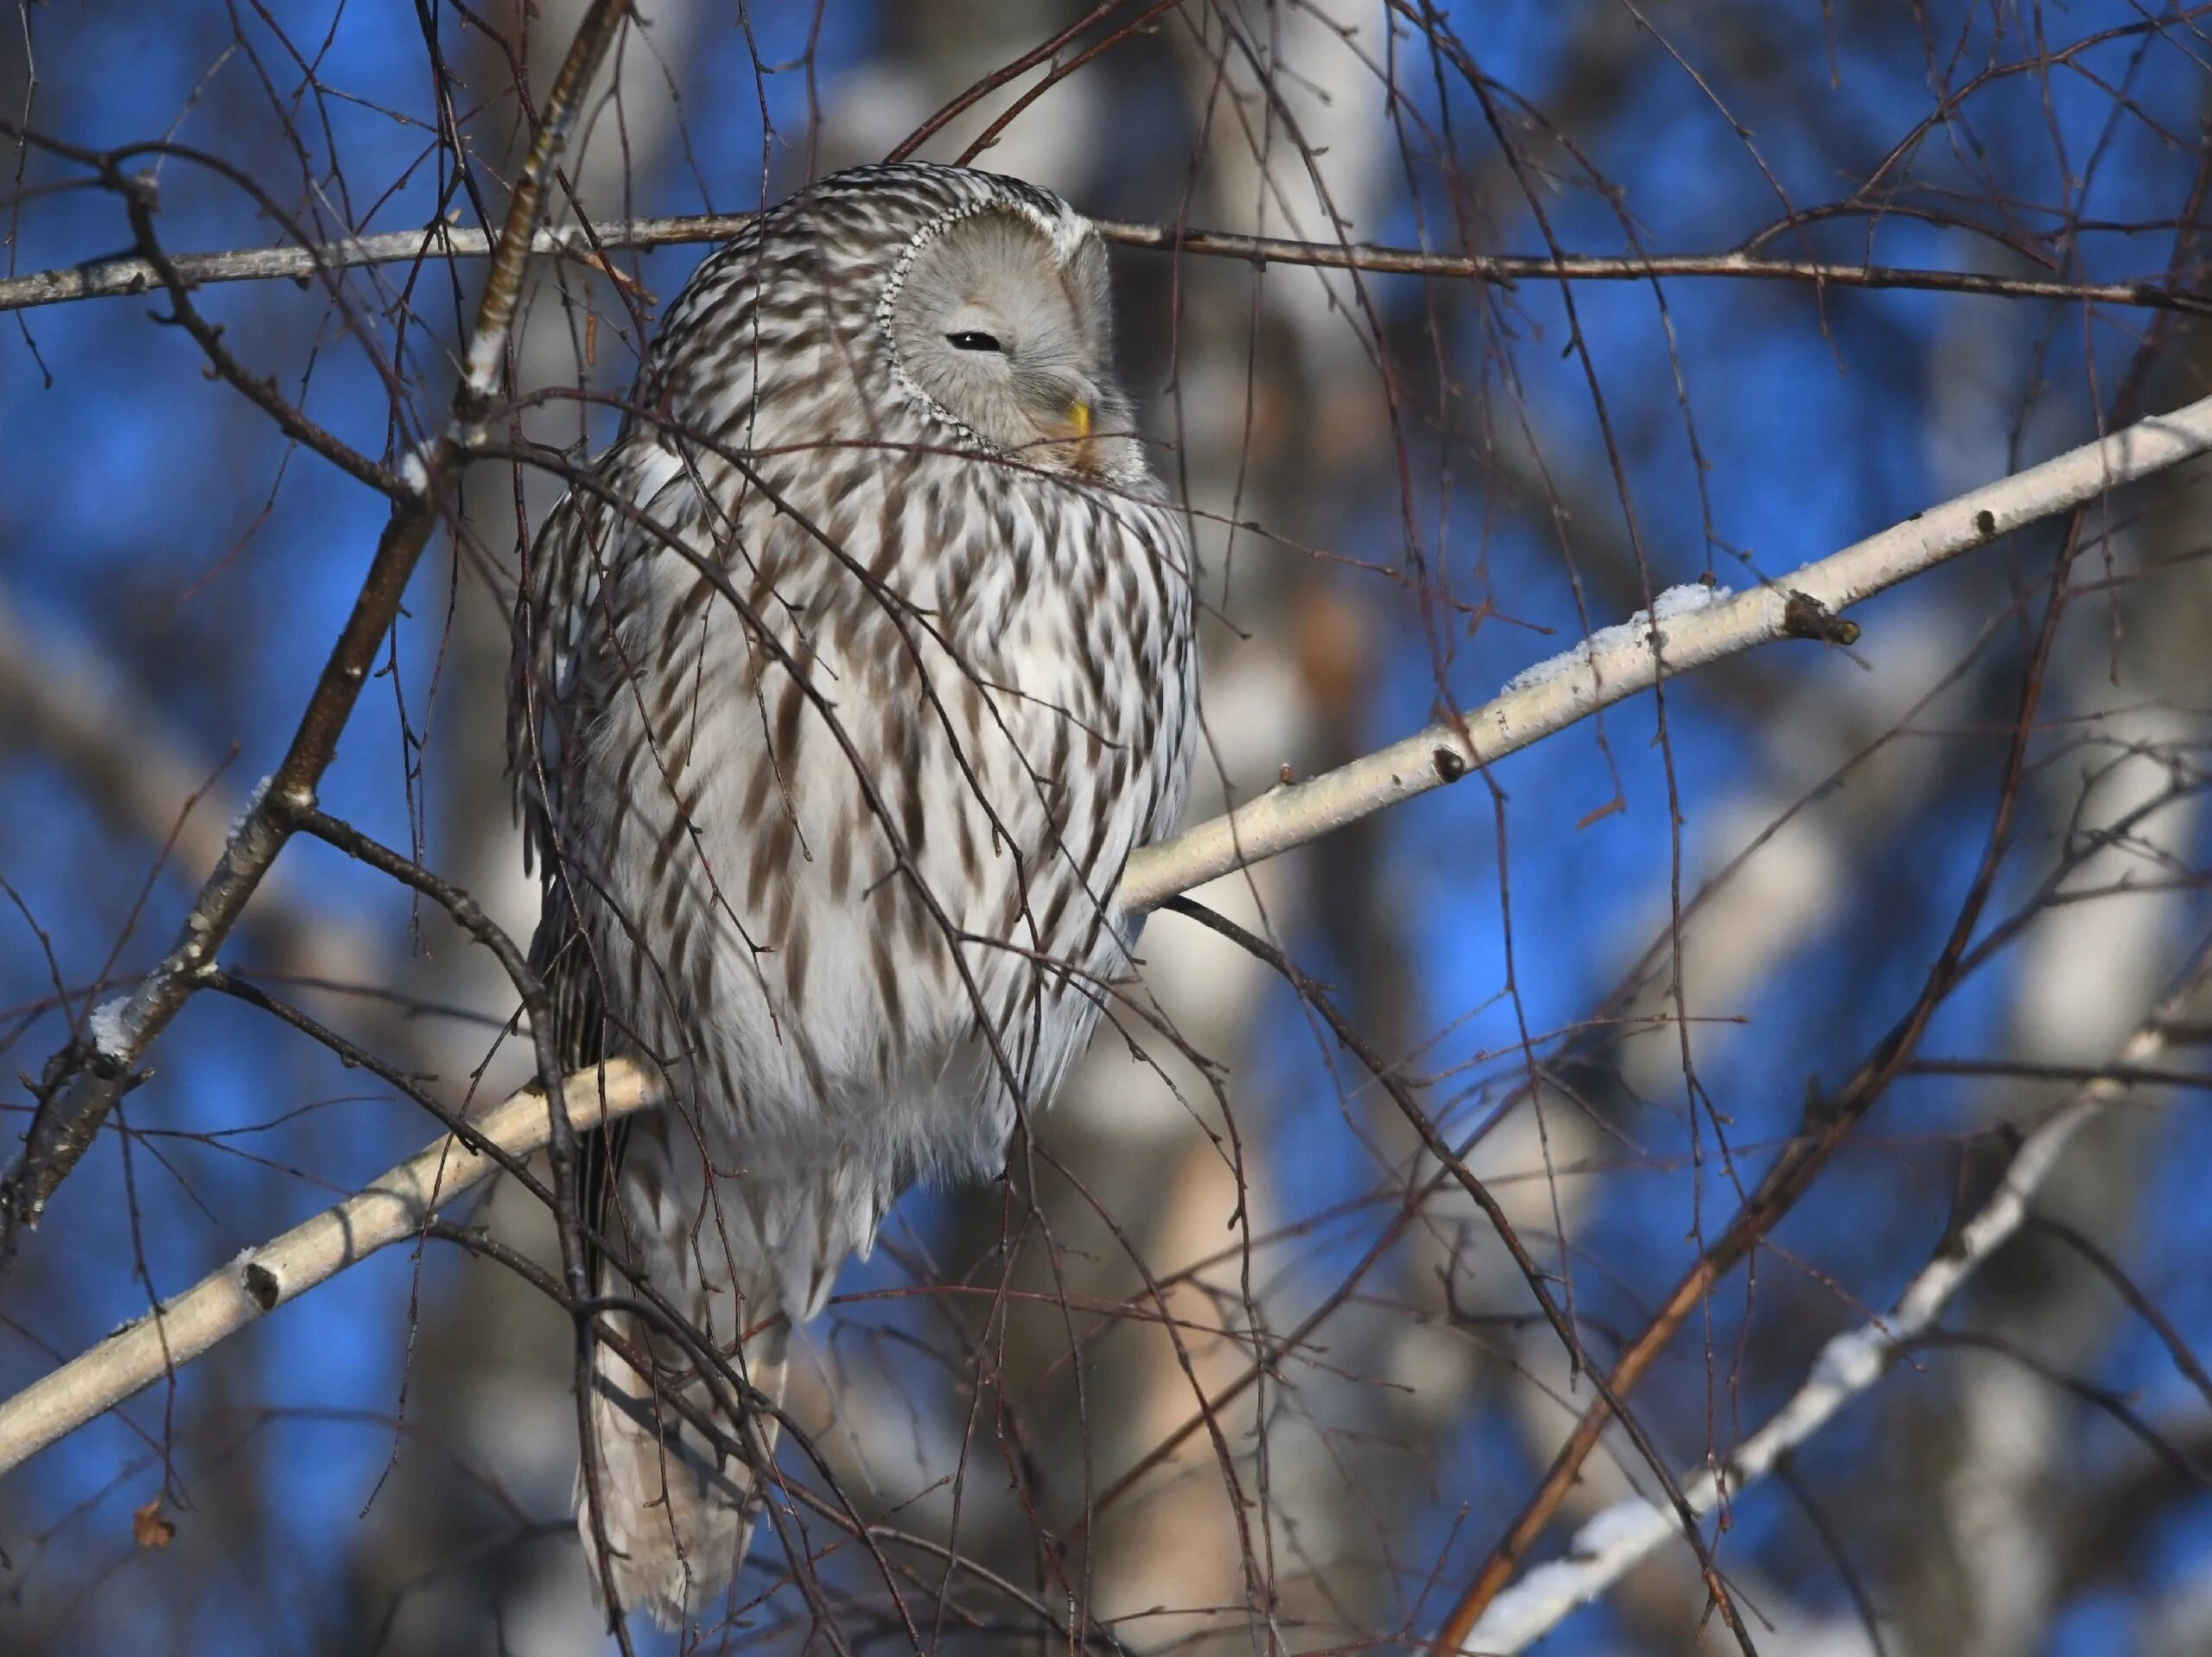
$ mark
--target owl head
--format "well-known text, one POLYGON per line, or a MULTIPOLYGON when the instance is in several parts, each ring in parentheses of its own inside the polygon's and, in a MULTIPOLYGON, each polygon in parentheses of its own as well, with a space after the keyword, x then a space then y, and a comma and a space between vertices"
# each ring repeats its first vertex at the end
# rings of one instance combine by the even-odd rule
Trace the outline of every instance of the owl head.
POLYGON ((1114 377, 1108 266, 1103 245, 1090 223, 1057 198, 1020 181, 964 169, 930 168, 957 188, 953 200, 916 227, 888 272, 877 314, 899 391, 937 424, 1037 469, 1127 484, 1147 475, 1129 402, 1114 377))

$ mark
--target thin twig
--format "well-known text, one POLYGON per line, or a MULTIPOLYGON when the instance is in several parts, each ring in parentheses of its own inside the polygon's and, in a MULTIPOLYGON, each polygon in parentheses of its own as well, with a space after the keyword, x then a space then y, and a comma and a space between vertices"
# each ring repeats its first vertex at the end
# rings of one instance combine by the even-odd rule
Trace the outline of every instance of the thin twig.
MULTIPOLYGON (((448 1133, 348 1198, 259 1248, 247 1250, 225 1267, 0 1405, 0 1476, 281 1305, 386 1246, 418 1236, 429 1216, 499 1171, 500 1162, 448 1133)), ((632 1061, 618 1059, 566 1080, 563 1091, 569 1121, 579 1131, 657 1102, 659 1089, 632 1061)), ((545 1146, 552 1131, 548 1100, 533 1084, 492 1108, 471 1124, 486 1140, 520 1159, 545 1146)))
MULTIPOLYGON (((90 1047, 58 1056, 42 1090, 23 1155, 0 1190, 0 1258, 19 1227, 35 1227, 53 1192, 89 1149, 149 1047, 191 995, 293 830, 285 812, 309 809, 436 522, 442 496, 477 444, 514 316, 545 187, 594 77, 629 8, 624 0, 598 0, 578 29, 517 183, 470 339, 448 430, 425 456, 410 458, 371 567, 283 758, 264 793, 245 814, 189 911, 174 946, 124 1004, 105 1010, 90 1047)), ((171 265, 156 272, 184 315, 187 277, 171 265)))
MULTIPOLYGON (((1099 220, 1098 232, 1109 242, 1136 249, 1281 265, 1515 284, 1523 282, 1643 282, 1679 278, 1769 281, 1866 289, 1894 289, 2132 307, 2212 315, 2212 297, 2148 281, 2098 283, 1835 261, 1770 258, 1740 251, 1666 255, 1465 255, 1374 244, 1315 242, 1130 221, 1099 220)), ((424 227, 344 238, 315 245, 236 250, 174 256, 169 263, 189 284, 308 278, 318 273, 385 264, 487 257, 492 239, 481 230, 439 223, 424 227)), ((531 237, 531 256, 564 257, 604 270, 600 249, 647 250, 727 241, 757 215, 750 213, 706 213, 541 228, 531 237)), ((161 274, 147 258, 124 255, 0 280, 0 311, 144 294, 161 286, 161 274)))
MULTIPOLYGON (((1884 1376, 1900 1351, 1933 1328, 1960 1290, 2029 1217, 2029 1203, 2076 1133, 2094 1117, 2120 1102, 2128 1086, 2115 1075, 2094 1078, 2021 1139, 1992 1196, 1964 1226, 1947 1235, 1943 1247, 1906 1288, 1886 1317, 1830 1339, 1797 1392, 1719 1464, 1682 1480, 1682 1494, 1700 1514, 1764 1476, 1884 1376)), ((1671 1512, 1638 1496, 1615 1505, 1587 1521, 1560 1560, 1537 1566, 1494 1600, 1459 1648, 1488 1654, 1519 1652, 1549 1631, 1571 1611, 1600 1595, 1680 1531, 1671 1512)), ((2141 1069, 2169 1051, 2166 1022, 2189 1014, 2212 979, 2212 957, 2201 958, 2185 983, 2122 1044, 2114 1059, 2115 1073, 2141 1069)))

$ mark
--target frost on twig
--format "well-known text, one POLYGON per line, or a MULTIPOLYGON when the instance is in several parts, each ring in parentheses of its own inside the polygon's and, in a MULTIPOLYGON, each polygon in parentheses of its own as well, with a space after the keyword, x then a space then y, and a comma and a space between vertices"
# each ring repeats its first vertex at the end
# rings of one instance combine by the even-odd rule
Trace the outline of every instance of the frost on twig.
POLYGON ((226 842, 237 840, 244 831, 252 813, 258 809, 266 796, 273 778, 273 774, 264 774, 256 783, 247 797, 230 819, 226 835, 226 842))
POLYGON ((125 1019, 130 999, 126 994, 103 1001, 91 1013, 87 1023, 87 1036, 99 1056, 118 1063, 126 1062, 130 1050, 125 1019))
POLYGON ((1566 676, 1591 663, 1592 658, 1628 645, 1662 642, 1658 624, 1708 609, 1733 596, 1733 590, 1726 585, 1700 581, 1669 587, 1657 596, 1649 610, 1638 610, 1625 622, 1604 628, 1569 649, 1522 669, 1503 687, 1506 695, 1523 690, 1566 676))

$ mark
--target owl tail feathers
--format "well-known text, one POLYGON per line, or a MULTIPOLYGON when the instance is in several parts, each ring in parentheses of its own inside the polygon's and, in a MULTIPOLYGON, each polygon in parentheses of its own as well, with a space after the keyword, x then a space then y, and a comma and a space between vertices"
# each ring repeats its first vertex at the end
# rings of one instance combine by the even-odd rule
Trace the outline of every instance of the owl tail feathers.
MULTIPOLYGON (((728 1418, 727 1385, 707 1386, 689 1364, 671 1362, 664 1374, 690 1377, 678 1383, 682 1398, 721 1430, 724 1445, 741 1438, 752 1448, 752 1461, 715 1445, 645 1381, 626 1358, 603 1343, 595 1349, 592 1413, 598 1449, 599 1495, 603 1506, 607 1570, 623 1609, 646 1610, 661 1628, 672 1630, 705 1612, 738 1572, 763 1498, 755 1469, 771 1465, 777 1432, 776 1419, 756 1402, 780 1403, 786 1370, 787 1327, 780 1322, 746 1343, 741 1368, 757 1399, 736 1424, 728 1418)), ((580 1467, 575 1501, 594 1601, 605 1592, 589 1484, 580 1467)), ((645 1346, 636 1320, 623 1315, 609 1321, 633 1350, 645 1346)))

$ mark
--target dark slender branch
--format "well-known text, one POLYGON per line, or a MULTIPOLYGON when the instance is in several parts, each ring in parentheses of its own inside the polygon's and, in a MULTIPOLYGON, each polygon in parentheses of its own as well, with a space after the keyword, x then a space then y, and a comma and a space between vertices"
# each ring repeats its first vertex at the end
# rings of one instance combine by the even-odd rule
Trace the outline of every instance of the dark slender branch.
MULTIPOLYGON (((123 1005, 105 1010, 90 1044, 73 1047, 51 1070, 21 1159, 0 1190, 0 1259, 12 1245, 17 1227, 35 1227, 53 1192, 89 1148, 151 1044, 193 994, 291 833, 283 814, 309 809, 436 522, 439 499, 481 436, 480 423, 514 315, 544 187, 583 101, 583 94, 629 9, 623 0, 597 0, 578 31, 551 93, 512 201, 467 352, 467 368, 447 433, 420 463, 404 469, 391 515, 353 607, 327 661, 288 750, 263 796, 250 807, 195 900, 171 949, 123 1005)), ((219 355, 213 359, 226 378, 245 371, 219 355)), ((187 279, 173 271, 173 299, 187 279)), ((557 1138, 555 1173, 564 1169, 557 1138)), ((219 339, 202 338, 202 347, 219 347, 219 339)))
POLYGON ((1548 1287, 1549 1276, 1530 1256, 1500 1203, 1446 1141, 1395 1066, 1376 1051, 1327 995, 1280 949, 1225 917, 1185 898, 1176 898, 1163 905, 1231 941, 1281 974, 1379 1083, 1427 1149, 1484 1214, 1519 1269, 1543 1314, 1580 1370, 1586 1373, 1605 1408, 1618 1421, 1664 1489, 1680 1520, 1684 1536, 1696 1553, 1713 1602, 1745 1653, 1755 1649, 1703 1536, 1697 1514, 1688 1503, 1669 1465, 1599 1368, 1588 1362, 1579 1336, 1548 1287))
POLYGON ((2062 1082, 2107 1081, 2117 1084, 2212 1089, 2212 1074, 2155 1066, 2073 1064, 2022 1060, 1928 1057, 1916 1059, 1903 1068, 1904 1073, 1932 1076, 1980 1076, 2062 1082))
MULTIPOLYGON (((1320 243, 1138 222, 1103 220, 1097 226, 1105 240, 1130 248, 1272 264, 1513 284, 1526 282, 1648 282, 1678 278, 1767 281, 1872 290, 1891 289, 2131 307, 2212 316, 2212 296, 2149 281, 2100 283, 1838 261, 1772 258, 1741 251, 1660 255, 1469 255, 1365 244, 1320 243)), ((442 224, 317 244, 172 255, 175 276, 188 284, 304 278, 317 273, 437 257, 476 259, 489 255, 492 239, 481 231, 442 224)), ((529 255, 570 259, 604 270, 600 249, 645 250, 725 241, 742 229, 753 214, 705 213, 545 228, 533 233, 529 255)), ((133 254, 0 280, 0 311, 144 293, 163 285, 163 273, 145 257, 133 254)))
POLYGON ((2038 1213, 2029 1216, 2028 1225, 2060 1241, 2086 1260, 2155 1332, 2178 1371, 2190 1381, 2208 1405, 2212 1405, 2212 1376, 2179 1330, 2112 1255, 2079 1228, 2049 1214, 2038 1213))
MULTIPOLYGON (((1805 1194, 1914 1054, 1936 1011, 1970 968, 1973 941, 2008 852, 2050 659, 2068 599, 2068 575, 2082 547, 2093 492, 2075 503, 2059 550, 2041 617, 2031 638, 1990 829, 1965 899, 1912 1004, 1835 1095, 1808 1101, 1803 1133, 1775 1161, 1741 1204, 1722 1236, 1700 1254, 1645 1330, 1617 1362, 1612 1379, 1621 1391, 1633 1386, 1714 1285, 1749 1255, 1805 1194)), ((1456 1598, 1429 1647, 1431 1657, 1452 1657, 1557 1512, 1602 1434, 1608 1411, 1602 1400, 1586 1410, 1532 1497, 1456 1598)), ((2133 414, 2158 354, 2161 331, 2155 320, 2121 378, 2110 404, 2115 418, 2133 414)))

